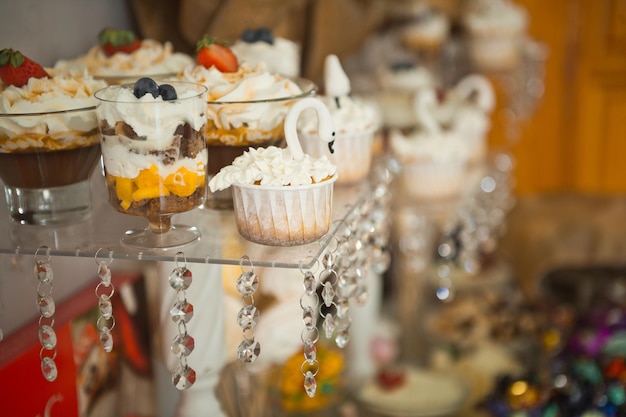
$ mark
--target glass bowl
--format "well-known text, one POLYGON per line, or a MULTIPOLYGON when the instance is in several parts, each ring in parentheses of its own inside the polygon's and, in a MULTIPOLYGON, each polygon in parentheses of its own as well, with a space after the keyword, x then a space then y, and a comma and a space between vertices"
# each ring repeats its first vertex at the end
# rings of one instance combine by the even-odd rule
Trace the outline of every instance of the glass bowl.
POLYGON ((13 220, 21 224, 38 225, 52 225, 73 222, 89 213, 91 208, 91 195, 89 179, 100 157, 100 140, 94 106, 66 110, 12 114, 0 113, 0 178, 3 183, 10 215, 13 220))

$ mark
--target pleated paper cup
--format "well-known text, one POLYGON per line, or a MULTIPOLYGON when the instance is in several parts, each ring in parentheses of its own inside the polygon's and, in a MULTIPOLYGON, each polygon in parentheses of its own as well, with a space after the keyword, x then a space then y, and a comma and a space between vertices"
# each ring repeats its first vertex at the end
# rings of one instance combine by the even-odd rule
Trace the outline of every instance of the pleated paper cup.
POLYGON ((255 243, 274 246, 292 246, 305 244, 317 240, 328 232, 332 218, 333 187, 338 177, 336 173, 332 178, 315 184, 295 186, 269 186, 242 184, 233 184, 233 200, 235 220, 239 233, 246 239, 255 243))
POLYGON ((436 162, 428 161, 424 161, 402 166, 400 174, 402 189, 409 198, 422 201, 427 200, 433 200, 450 199, 460 197, 466 188, 467 163, 464 161, 440 161, 436 162))
POLYGON ((373 153, 372 145, 375 133, 374 129, 358 132, 337 132, 335 138, 333 146, 334 153, 330 153, 327 143, 318 139, 317 133, 312 133, 300 132, 299 137, 304 152, 314 157, 320 157, 325 154, 329 159, 337 168, 338 177, 337 184, 351 184, 359 182, 368 176, 371 165, 373 153))

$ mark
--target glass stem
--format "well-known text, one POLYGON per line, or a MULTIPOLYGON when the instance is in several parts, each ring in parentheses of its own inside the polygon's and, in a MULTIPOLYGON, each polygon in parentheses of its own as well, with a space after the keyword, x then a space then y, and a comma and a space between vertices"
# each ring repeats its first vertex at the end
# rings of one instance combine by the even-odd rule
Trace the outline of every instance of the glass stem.
POLYGON ((165 233, 169 231, 171 227, 171 215, 162 215, 155 218, 149 218, 149 228, 152 233, 159 234, 165 233))

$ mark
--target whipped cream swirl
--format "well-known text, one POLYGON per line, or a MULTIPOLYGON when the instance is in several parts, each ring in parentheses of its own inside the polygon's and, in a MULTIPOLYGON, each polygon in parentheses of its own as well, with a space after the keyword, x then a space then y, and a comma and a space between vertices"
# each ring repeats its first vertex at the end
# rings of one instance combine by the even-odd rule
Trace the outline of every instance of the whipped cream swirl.
POLYGON ((306 153, 300 160, 295 159, 289 148, 280 148, 273 146, 263 148, 251 148, 235 159, 232 164, 223 168, 209 181, 209 186, 212 192, 222 190, 234 185, 250 185, 273 186, 277 187, 307 185, 318 183, 328 179, 335 175, 336 168, 325 155, 320 158, 314 158, 306 153))
POLYGON ((265 64, 269 72, 282 74, 291 77, 297 77, 300 73, 300 48, 298 44, 290 40, 284 38, 276 37, 272 45, 264 41, 250 42, 246 42, 240 39, 235 42, 231 48, 240 61, 251 67, 254 67, 261 63, 265 64))

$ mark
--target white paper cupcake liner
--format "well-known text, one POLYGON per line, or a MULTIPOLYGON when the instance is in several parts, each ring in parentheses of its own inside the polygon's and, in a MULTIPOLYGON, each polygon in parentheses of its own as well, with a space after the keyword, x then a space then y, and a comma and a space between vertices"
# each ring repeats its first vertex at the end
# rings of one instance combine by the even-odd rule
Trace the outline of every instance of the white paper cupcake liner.
POLYGON ((320 157, 325 154, 329 159, 337 168, 338 177, 337 184, 352 184, 358 182, 367 177, 370 170, 372 158, 372 143, 374 138, 375 130, 368 130, 368 131, 345 133, 337 132, 333 146, 334 153, 330 153, 327 143, 319 139, 316 134, 299 133, 300 141, 304 152, 315 157, 320 157))
POLYGON ((283 187, 240 184, 232 186, 235 221, 239 232, 245 239, 255 243, 274 246, 291 246, 300 245, 312 242, 320 238, 328 232, 332 217, 333 187, 338 175, 320 183, 308 185, 283 187))
POLYGON ((466 188, 467 163, 459 161, 446 161, 444 162, 421 162, 403 166, 400 175, 402 189, 408 197, 418 200, 424 200, 454 198, 460 196, 466 188))

